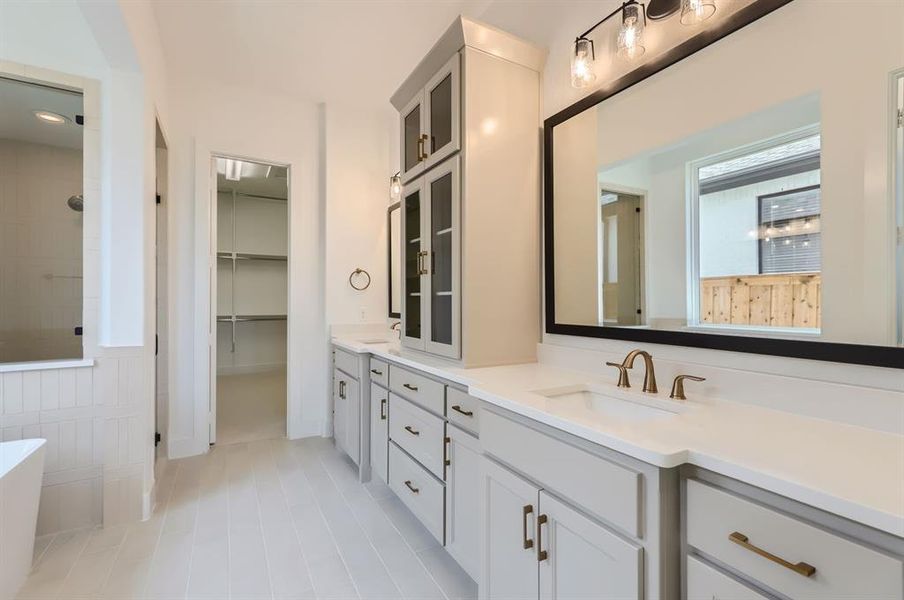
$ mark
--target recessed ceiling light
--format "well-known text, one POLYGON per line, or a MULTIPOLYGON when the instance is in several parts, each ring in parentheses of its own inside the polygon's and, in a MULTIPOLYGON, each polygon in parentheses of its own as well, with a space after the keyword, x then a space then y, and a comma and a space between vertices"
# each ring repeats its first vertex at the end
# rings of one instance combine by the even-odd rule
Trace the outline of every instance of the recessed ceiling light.
POLYGON ((35 117, 44 122, 54 124, 62 124, 68 121, 69 119, 62 115, 53 112, 41 110, 35 110, 34 113, 35 117))

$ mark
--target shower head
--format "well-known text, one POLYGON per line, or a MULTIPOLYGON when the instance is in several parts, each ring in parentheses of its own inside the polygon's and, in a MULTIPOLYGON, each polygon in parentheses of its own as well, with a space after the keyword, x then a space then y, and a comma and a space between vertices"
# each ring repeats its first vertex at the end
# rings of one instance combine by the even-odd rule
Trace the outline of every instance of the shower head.
POLYGON ((78 194, 70 197, 67 201, 67 205, 74 211, 79 212, 83 211, 84 202, 82 194, 78 194))

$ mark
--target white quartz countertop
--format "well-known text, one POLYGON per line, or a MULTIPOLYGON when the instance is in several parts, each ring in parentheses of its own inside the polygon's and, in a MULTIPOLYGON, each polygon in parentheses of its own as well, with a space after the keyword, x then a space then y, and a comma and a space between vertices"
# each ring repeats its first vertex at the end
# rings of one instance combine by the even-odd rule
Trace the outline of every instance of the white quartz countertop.
MULTIPOLYGON (((689 384, 688 392, 692 399, 683 403, 683 411, 666 419, 640 421, 617 418, 538 394, 537 390, 576 384, 600 384, 608 395, 627 399, 644 396, 638 387, 625 390, 616 387, 610 373, 595 375, 537 363, 474 369, 455 368, 428 358, 402 356, 396 344, 375 344, 334 337, 332 343, 356 353, 366 353, 467 386, 471 396, 662 468, 690 464, 731 477, 883 531, 904 537, 904 436, 743 404, 711 399, 694 399, 689 384)), ((668 392, 660 389, 659 399, 667 399, 668 392)))

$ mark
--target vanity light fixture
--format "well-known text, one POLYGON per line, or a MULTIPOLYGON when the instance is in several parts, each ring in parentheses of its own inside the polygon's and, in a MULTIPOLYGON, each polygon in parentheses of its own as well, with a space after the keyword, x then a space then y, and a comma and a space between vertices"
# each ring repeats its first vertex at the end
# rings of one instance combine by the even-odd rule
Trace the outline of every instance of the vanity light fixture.
POLYGON ((643 35, 646 24, 646 12, 644 4, 640 3, 635 0, 628 0, 575 39, 571 61, 571 81, 573 87, 582 88, 596 81, 596 75, 594 71, 595 51, 593 42, 589 37, 593 31, 616 15, 621 15, 621 23, 616 41, 617 47, 617 55, 622 58, 632 60, 641 56, 646 51, 643 42, 643 35))
POLYGON ((716 10, 715 0, 682 0, 681 7, 681 15, 680 20, 683 25, 696 25, 712 17, 716 10))
POLYGON ((395 174, 390 177, 390 196, 393 201, 398 201, 401 195, 402 185, 400 176, 400 172, 396 172, 395 174))
POLYGON ((33 113, 37 119, 50 124, 63 124, 69 120, 67 117, 50 111, 42 110, 35 110, 33 113))

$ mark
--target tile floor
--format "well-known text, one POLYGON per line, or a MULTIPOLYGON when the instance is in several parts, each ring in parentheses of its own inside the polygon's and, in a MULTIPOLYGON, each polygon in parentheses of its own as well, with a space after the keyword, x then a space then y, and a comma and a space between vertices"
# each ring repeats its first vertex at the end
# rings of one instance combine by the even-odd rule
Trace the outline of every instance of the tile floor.
POLYGON ((287 393, 286 388, 286 370, 280 369, 254 373, 231 375, 218 375, 217 380, 217 444, 223 445, 281 438, 286 436, 287 393), (255 400, 249 403, 249 397, 255 400))
POLYGON ((158 506, 151 520, 126 526, 70 532, 37 540, 35 568, 18 597, 23 600, 68 599, 321 599, 325 600, 370 599, 452 600, 477 598, 476 585, 381 481, 360 485, 350 462, 334 449, 330 440, 318 438, 291 442, 283 439, 215 447, 207 456, 172 461, 158 484, 158 506))

